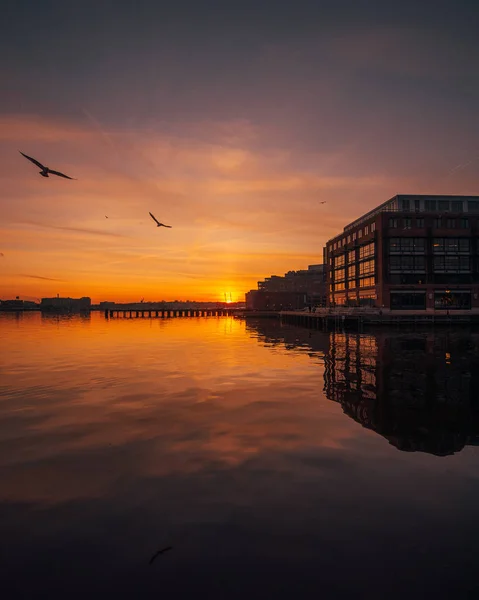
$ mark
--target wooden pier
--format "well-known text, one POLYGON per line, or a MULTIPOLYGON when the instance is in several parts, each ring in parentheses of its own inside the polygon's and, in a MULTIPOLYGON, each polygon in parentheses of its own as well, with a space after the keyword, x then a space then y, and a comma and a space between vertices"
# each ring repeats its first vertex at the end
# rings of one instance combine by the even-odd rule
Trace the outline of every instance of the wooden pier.
POLYGON ((215 309, 144 309, 115 308, 104 310, 105 319, 114 318, 123 318, 127 319, 140 318, 168 318, 217 317, 228 316, 232 315, 235 311, 221 308, 215 309))

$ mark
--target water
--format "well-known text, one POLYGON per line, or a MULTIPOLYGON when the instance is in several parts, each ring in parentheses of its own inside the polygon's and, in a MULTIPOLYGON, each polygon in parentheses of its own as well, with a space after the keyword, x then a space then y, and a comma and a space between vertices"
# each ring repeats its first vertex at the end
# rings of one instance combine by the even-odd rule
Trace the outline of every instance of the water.
POLYGON ((467 332, 381 332, 375 335, 312 332, 271 321, 246 322, 229 318, 107 320, 95 312, 88 318, 0 314, 0 588, 4 598, 213 598, 474 598, 478 595, 477 544, 479 533, 479 335, 467 332), (173 548, 148 564, 156 551, 167 546, 173 548))

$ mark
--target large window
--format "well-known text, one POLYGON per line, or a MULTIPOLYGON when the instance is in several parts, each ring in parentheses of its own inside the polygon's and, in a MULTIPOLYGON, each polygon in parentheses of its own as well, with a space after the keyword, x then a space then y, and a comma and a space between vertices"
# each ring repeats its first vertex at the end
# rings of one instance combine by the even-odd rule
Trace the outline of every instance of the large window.
POLYGON ((375 306, 376 300, 376 294, 374 293, 367 293, 369 294, 361 295, 359 298, 359 306, 368 306, 372 307, 375 306))
POLYGON ((370 243, 360 247, 359 250, 359 260, 360 260, 374 256, 374 242, 370 243))
POLYGON ((367 287, 371 287, 375 285, 375 278, 373 277, 365 277, 367 278, 360 279, 359 282, 359 286, 360 288, 367 287))
POLYGON ((339 269, 334 272, 334 278, 335 282, 340 281, 344 281, 345 279, 345 269, 343 268, 341 269, 339 269))
POLYGON ((463 212, 463 204, 462 200, 452 200, 451 203, 451 210, 454 212, 463 212))
POLYGON ((434 272, 466 272, 466 273, 471 271, 471 261, 469 256, 442 255, 444 256, 434 256, 434 272))
POLYGON ((468 212, 476 213, 479 212, 479 200, 468 200, 468 212))
POLYGON ((356 278, 357 274, 357 270, 356 265, 350 265, 348 268, 348 280, 351 280, 356 278))
POLYGON ((368 275, 373 275, 375 271, 375 263, 374 259, 372 260, 367 261, 360 263, 359 264, 359 275, 360 277, 368 275))
POLYGON ((460 310, 461 309, 471 309, 471 295, 470 291, 456 290, 457 291, 451 290, 436 290, 434 293, 434 307, 437 309, 447 310, 452 309, 460 310))
POLYGON ((400 255, 396 256, 394 255, 389 257, 389 265, 391 273, 405 272, 426 272, 425 258, 424 256, 412 255, 400 255))
POLYGON ((433 238, 433 250, 434 254, 445 254, 470 253, 470 240, 467 238, 433 238))
POLYGON ((340 291, 345 290, 345 283, 343 282, 339 282, 341 283, 335 283, 334 286, 334 290, 336 291, 340 291))
POLYGON ((348 252, 348 263, 354 263, 356 259, 356 251, 354 250, 348 252))
POLYGON ((334 264, 336 268, 339 267, 344 266, 345 262, 345 256, 346 255, 342 254, 334 258, 334 264))
POLYGON ((390 305, 391 309, 400 310, 424 310, 426 307, 426 292, 404 291, 391 291, 390 296, 390 305))
POLYGON ((435 211, 436 209, 436 200, 425 200, 425 210, 428 211, 435 211))
POLYGON ((425 238, 403 237, 405 238, 391 238, 389 241, 389 248, 391 254, 396 253, 400 254, 407 253, 425 253, 425 238))

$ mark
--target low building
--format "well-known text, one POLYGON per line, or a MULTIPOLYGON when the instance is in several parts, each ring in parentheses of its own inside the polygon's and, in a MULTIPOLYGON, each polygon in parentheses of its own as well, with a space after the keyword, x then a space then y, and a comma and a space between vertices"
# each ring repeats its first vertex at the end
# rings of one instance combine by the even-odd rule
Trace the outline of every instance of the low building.
POLYGON ((253 310, 264 311, 295 310, 303 308, 307 305, 307 298, 305 294, 300 292, 275 291, 271 292, 259 290, 252 290, 246 293, 246 310, 253 310))
POLYGON ((62 298, 58 296, 53 298, 42 298, 40 306, 41 310, 48 311, 73 312, 78 312, 89 311, 91 308, 91 299, 88 297, 83 297, 78 299, 70 298, 62 298))
POLYGON ((347 225, 341 233, 328 241, 324 250, 324 258, 327 269, 328 306, 372 306, 398 310, 450 310, 479 308, 479 196, 454 196, 398 195, 347 225))
POLYGON ((283 276, 273 275, 258 283, 258 290, 252 290, 246 294, 246 306, 251 310, 291 310, 305 307, 310 305, 315 306, 326 306, 327 292, 324 264, 309 265, 307 270, 289 271, 283 276))

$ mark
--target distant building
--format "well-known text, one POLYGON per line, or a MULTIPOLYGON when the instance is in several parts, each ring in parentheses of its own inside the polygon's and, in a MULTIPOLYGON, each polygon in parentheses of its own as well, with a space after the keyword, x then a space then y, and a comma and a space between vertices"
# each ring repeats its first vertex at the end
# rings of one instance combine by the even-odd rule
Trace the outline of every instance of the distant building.
POLYGON ((24 301, 19 299, 18 296, 16 299, 6 300, 0 301, 0 310, 13 311, 24 310, 24 301))
POLYGON ((91 308, 91 299, 88 297, 83 297, 78 299, 70 298, 62 298, 58 296, 53 298, 42 298, 40 306, 41 310, 50 311, 73 312, 78 312, 89 311, 91 308))
POLYGON ((479 196, 397 195, 346 226, 342 233, 329 240, 324 250, 324 259, 327 269, 328 302, 329 306, 373 306, 393 309, 439 310, 479 308, 479 196))
POLYGON ((246 293, 246 310, 262 310, 266 311, 291 310, 301 309, 307 305, 307 299, 304 293, 299 292, 275 291, 271 292, 258 290, 252 290, 246 293))
POLYGON ((325 306, 327 297, 327 289, 323 264, 309 265, 307 270, 289 271, 283 276, 273 275, 258 283, 258 290, 252 290, 246 294, 246 307, 250 310, 288 310, 302 308, 309 305, 318 306, 325 306))

